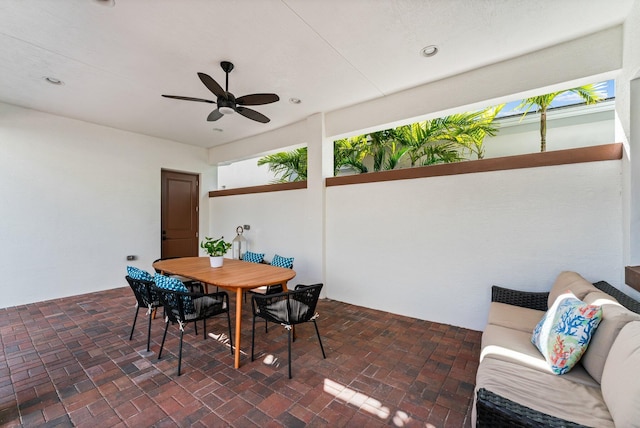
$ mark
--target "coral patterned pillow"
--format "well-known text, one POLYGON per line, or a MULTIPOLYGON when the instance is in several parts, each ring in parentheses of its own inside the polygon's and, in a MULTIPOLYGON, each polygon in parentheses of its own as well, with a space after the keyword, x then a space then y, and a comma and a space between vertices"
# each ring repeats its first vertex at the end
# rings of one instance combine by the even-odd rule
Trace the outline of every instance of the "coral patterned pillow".
POLYGON ((595 330, 602 319, 602 311, 601 306, 589 305, 579 300, 570 291, 559 296, 534 329, 531 341, 535 345, 545 358, 554 374, 563 374, 569 371, 578 362, 585 351, 595 330))

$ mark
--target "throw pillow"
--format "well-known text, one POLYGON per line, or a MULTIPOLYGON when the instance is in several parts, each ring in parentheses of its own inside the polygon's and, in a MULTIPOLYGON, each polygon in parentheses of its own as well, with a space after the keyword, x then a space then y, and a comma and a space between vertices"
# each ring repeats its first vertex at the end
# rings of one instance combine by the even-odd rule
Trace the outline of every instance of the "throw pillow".
MULTIPOLYGON (((156 274, 155 279, 156 286, 161 289, 186 293, 190 292, 179 278, 164 276, 166 275, 156 274)), ((181 296, 185 313, 193 313, 195 310, 191 296, 181 296)), ((169 294, 165 294, 170 305, 177 307, 177 303, 174 299, 173 295, 169 294)))
POLYGON ((129 277, 135 280, 137 280, 154 281, 154 277, 146 271, 143 270, 132 266, 127 266, 127 272, 129 277))
POLYGON ((575 297, 570 291, 559 296, 535 328, 531 340, 544 357, 552 372, 556 374, 563 374, 569 371, 578 362, 585 351, 595 330, 602 319, 602 310, 600 306, 588 305, 575 297))
POLYGON ((288 268, 292 268, 294 259, 293 257, 289 258, 284 257, 280 256, 277 254, 275 254, 272 261, 271 260, 271 265, 279 267, 288 268))
POLYGON ((248 251, 243 255, 243 260, 248 262, 257 263, 262 263, 262 262, 264 258, 264 253, 256 253, 248 251))

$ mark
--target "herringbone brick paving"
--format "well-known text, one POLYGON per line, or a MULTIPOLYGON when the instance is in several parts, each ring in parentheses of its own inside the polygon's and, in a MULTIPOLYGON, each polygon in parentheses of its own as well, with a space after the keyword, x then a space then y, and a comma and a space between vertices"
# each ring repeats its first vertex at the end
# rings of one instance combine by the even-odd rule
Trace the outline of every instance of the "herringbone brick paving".
MULTIPOLYGON (((188 426, 280 427, 325 426, 373 427, 377 426, 468 427, 480 346, 481 332, 396 315, 329 300, 321 300, 318 306, 320 331, 327 356, 323 360, 312 324, 297 326, 297 340, 292 344, 293 380, 287 378, 287 334, 281 326, 271 325, 266 335, 262 321, 256 331, 257 361, 250 362, 251 318, 248 303, 243 320, 241 369, 233 369, 233 359, 225 342, 194 335, 192 323, 187 327, 184 342, 182 375, 177 377, 178 327, 170 326, 161 361, 157 356, 164 326, 161 314, 152 322, 152 357, 144 357, 138 352, 146 349, 146 317, 141 309, 133 339, 128 341, 135 303, 131 290, 127 287, 0 310, 0 424, 7 426, 87 426, 95 427, 188 426)), ((219 316, 207 322, 208 332, 226 333, 226 317, 219 316)))

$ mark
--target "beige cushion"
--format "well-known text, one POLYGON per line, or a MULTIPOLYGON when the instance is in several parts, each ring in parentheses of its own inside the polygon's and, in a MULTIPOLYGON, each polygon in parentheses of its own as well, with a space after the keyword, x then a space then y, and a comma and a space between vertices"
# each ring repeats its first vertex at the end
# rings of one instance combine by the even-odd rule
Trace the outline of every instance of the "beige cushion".
POLYGON ((548 296, 548 307, 551 307, 558 297, 563 294, 568 290, 572 292, 577 298, 581 300, 589 293, 595 291, 599 291, 595 286, 586 280, 576 272, 564 271, 559 274, 548 296))
POLYGON ((601 382, 604 366, 609 352, 621 329, 628 323, 634 321, 640 321, 640 314, 637 314, 625 308, 621 305, 612 297, 602 292, 594 292, 588 294, 584 299, 585 303, 592 304, 601 305, 603 310, 603 318, 592 337, 587 349, 581 360, 582 364, 586 370, 597 382, 601 382))
MULTIPOLYGON (((609 428, 614 426, 612 417, 605 403, 600 388, 572 382, 566 375, 557 375, 542 373, 540 371, 511 362, 486 357, 479 365, 476 380, 476 389, 484 388, 520 404, 544 413, 590 427, 609 428)), ((475 405, 472 417, 472 426, 475 426, 475 405)), ((634 424, 618 425, 620 427, 630 427, 634 424)))
POLYGON ((544 311, 520 307, 508 304, 497 302, 492 302, 490 305, 488 324, 497 325, 514 329, 531 333, 534 328, 544 315, 544 311))
POLYGON ((616 340, 613 344, 607 358, 602 376, 602 394, 617 427, 640 427, 640 322, 630 322, 620 332, 616 340))
MULTIPOLYGON (((517 363, 522 366, 555 376, 542 354, 538 350, 531 342, 532 333, 517 330, 495 325, 488 325, 483 333, 481 345, 482 347, 480 359, 481 363, 484 359, 490 358, 517 363)), ((599 385, 585 370, 579 363, 571 371, 562 375, 561 376, 571 381, 593 387, 599 387, 599 385)))

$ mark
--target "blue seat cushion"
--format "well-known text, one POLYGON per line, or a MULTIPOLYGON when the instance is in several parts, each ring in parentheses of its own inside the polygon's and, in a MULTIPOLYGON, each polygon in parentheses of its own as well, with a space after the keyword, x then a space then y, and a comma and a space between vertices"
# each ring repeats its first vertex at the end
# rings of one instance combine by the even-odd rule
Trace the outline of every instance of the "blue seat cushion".
POLYGON ((154 280, 154 276, 147 272, 147 271, 131 266, 127 266, 127 273, 129 277, 135 280, 155 281, 154 280))
POLYGON ((289 258, 283 257, 277 254, 275 254, 272 261, 271 260, 271 265, 279 267, 288 268, 292 268, 294 259, 293 257, 289 258))
POLYGON ((262 263, 262 262, 264 258, 264 253, 256 253, 248 251, 243 255, 243 260, 248 262, 257 263, 262 263))

